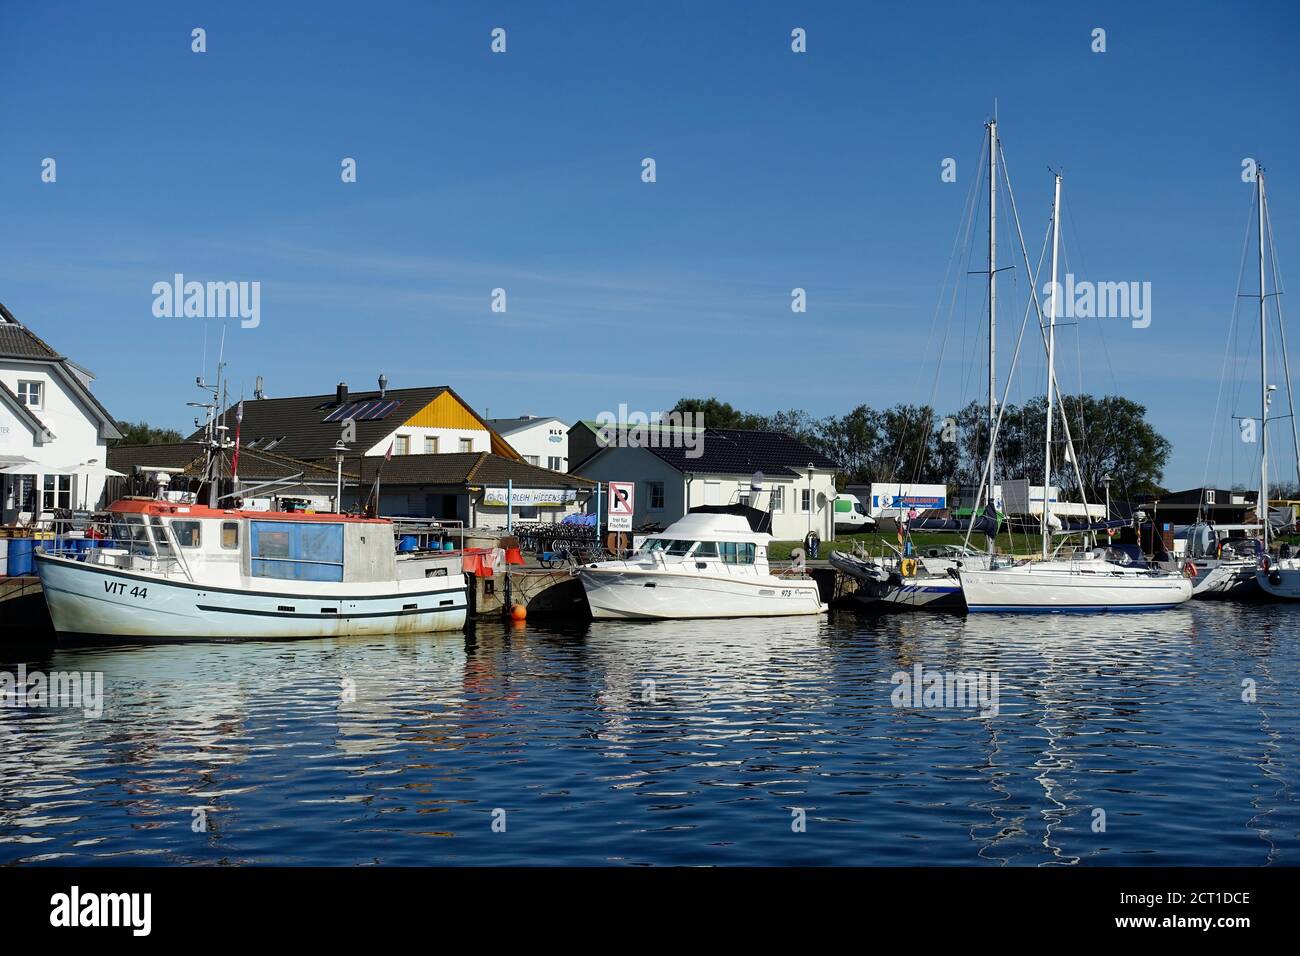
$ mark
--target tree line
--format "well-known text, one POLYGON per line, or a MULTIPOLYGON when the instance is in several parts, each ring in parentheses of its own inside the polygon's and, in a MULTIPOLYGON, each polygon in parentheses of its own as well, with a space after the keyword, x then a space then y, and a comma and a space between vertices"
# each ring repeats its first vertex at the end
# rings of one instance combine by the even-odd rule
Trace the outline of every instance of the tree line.
MULTIPOLYGON (((702 413, 708 427, 771 430, 794 436, 842 466, 844 484, 896 481, 957 485, 978 483, 988 454, 988 408, 974 401, 954 413, 941 414, 928 405, 898 404, 881 410, 862 404, 844 414, 816 418, 797 408, 766 415, 746 412, 712 397, 679 399, 673 411, 702 413)), ((1053 428, 1053 483, 1068 494, 1077 493, 1079 484, 1063 433, 1062 419, 1067 422, 1086 492, 1095 499, 1104 491, 1104 478, 1110 477, 1112 495, 1118 499, 1167 493, 1160 483, 1173 446, 1146 421, 1146 407, 1123 397, 1082 394, 1062 397, 1053 428)), ((1040 396, 1005 409, 999 430, 995 460, 999 479, 1026 478, 1037 485, 1042 477, 1046 396, 1040 396)))

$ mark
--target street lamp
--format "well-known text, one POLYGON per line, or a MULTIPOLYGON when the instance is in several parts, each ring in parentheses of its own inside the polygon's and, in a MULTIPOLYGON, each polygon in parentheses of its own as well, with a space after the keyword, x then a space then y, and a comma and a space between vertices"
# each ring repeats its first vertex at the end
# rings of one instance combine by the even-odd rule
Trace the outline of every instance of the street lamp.
MULTIPOLYGON (((1103 476, 1102 480, 1105 487, 1105 497, 1106 501, 1105 520, 1109 521, 1111 517, 1111 505, 1110 494, 1111 478, 1108 474, 1103 476)), ((1113 529, 1108 527, 1106 530, 1108 541, 1113 535, 1113 529)))
POLYGON ((336 508, 336 513, 342 513, 341 501, 342 487, 342 468, 344 457, 349 450, 340 437, 333 448, 336 460, 336 496, 335 500, 336 508))

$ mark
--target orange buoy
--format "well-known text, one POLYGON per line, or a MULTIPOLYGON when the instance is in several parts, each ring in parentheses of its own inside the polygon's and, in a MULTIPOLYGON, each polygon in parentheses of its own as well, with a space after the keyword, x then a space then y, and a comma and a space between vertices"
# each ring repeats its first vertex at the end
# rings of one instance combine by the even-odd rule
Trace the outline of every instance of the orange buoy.
POLYGON ((526 618, 526 607, 521 604, 513 604, 510 610, 510 616, 513 621, 524 621, 526 618))

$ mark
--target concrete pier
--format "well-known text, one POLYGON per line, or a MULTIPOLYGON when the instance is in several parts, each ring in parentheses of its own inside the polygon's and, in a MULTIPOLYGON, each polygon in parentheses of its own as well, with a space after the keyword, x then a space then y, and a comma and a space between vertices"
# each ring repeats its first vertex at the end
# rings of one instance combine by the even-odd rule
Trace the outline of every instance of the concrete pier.
POLYGON ((36 639, 53 639, 54 633, 38 577, 32 576, 0 578, 0 639, 8 640, 25 638, 36 639))

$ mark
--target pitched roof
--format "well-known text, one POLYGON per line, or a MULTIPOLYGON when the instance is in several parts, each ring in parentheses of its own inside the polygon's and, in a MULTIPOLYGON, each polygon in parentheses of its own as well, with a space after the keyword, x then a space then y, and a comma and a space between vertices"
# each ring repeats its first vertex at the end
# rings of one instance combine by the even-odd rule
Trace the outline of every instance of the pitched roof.
MULTIPOLYGON (((241 427, 241 444, 264 443, 275 453, 306 460, 332 458, 334 445, 340 438, 340 421, 323 421, 336 407, 336 393, 278 398, 255 399, 244 402, 244 417, 241 427)), ((460 401, 447 385, 385 390, 382 399, 400 403, 382 419, 356 421, 355 440, 349 443, 353 451, 360 453, 372 447, 439 396, 448 391, 460 401)), ((381 393, 377 391, 349 392, 347 404, 381 400, 381 393)), ((225 421, 234 436, 236 403, 226 410, 225 421)), ((199 428, 188 438, 192 441, 202 440, 203 431, 199 428)))
POLYGON ((36 414, 4 383, 0 381, 0 400, 12 408, 16 415, 27 424, 34 434, 54 435, 54 433, 48 429, 36 414))
POLYGON ((4 305, 0 302, 0 357, 34 359, 57 361, 63 359, 55 350, 19 322, 4 305))
POLYGON ((541 488, 593 488, 596 482, 576 475, 560 473, 486 452, 425 454, 395 456, 386 463, 381 456, 371 456, 361 460, 362 481, 372 481, 382 464, 381 484, 385 487, 396 485, 431 485, 454 486, 483 485, 504 486, 509 479, 518 487, 541 488))
POLYGON ((65 358, 19 322, 7 308, 0 302, 0 358, 15 358, 49 363, 64 379, 73 391, 81 397, 101 419, 101 436, 107 439, 116 439, 122 437, 112 416, 86 385, 81 376, 90 376, 89 371, 65 358))
POLYGON ((564 421, 554 416, 522 416, 514 418, 507 418, 487 419, 488 424, 504 435, 523 428, 555 421, 564 421))
MULTIPOLYGON (((202 477, 204 462, 203 445, 192 442, 176 442, 141 445, 116 445, 108 449, 107 467, 130 475, 138 465, 147 468, 182 468, 187 477, 202 477)), ((287 478, 301 473, 305 480, 335 480, 336 472, 334 468, 277 454, 242 448, 239 461, 241 482, 287 478)), ((228 454, 223 457, 222 465, 223 477, 230 477, 231 458, 228 454)), ((345 472, 345 477, 355 479, 356 475, 345 472)))
MULTIPOLYGON (((694 449, 685 447, 641 447, 680 472, 738 475, 751 475, 758 470, 768 477, 788 477, 802 475, 810 464, 817 469, 838 470, 840 466, 802 441, 780 432, 706 427, 694 449), (698 452, 697 458, 689 456, 698 452)), ((588 461, 604 450, 600 448, 588 461)))

